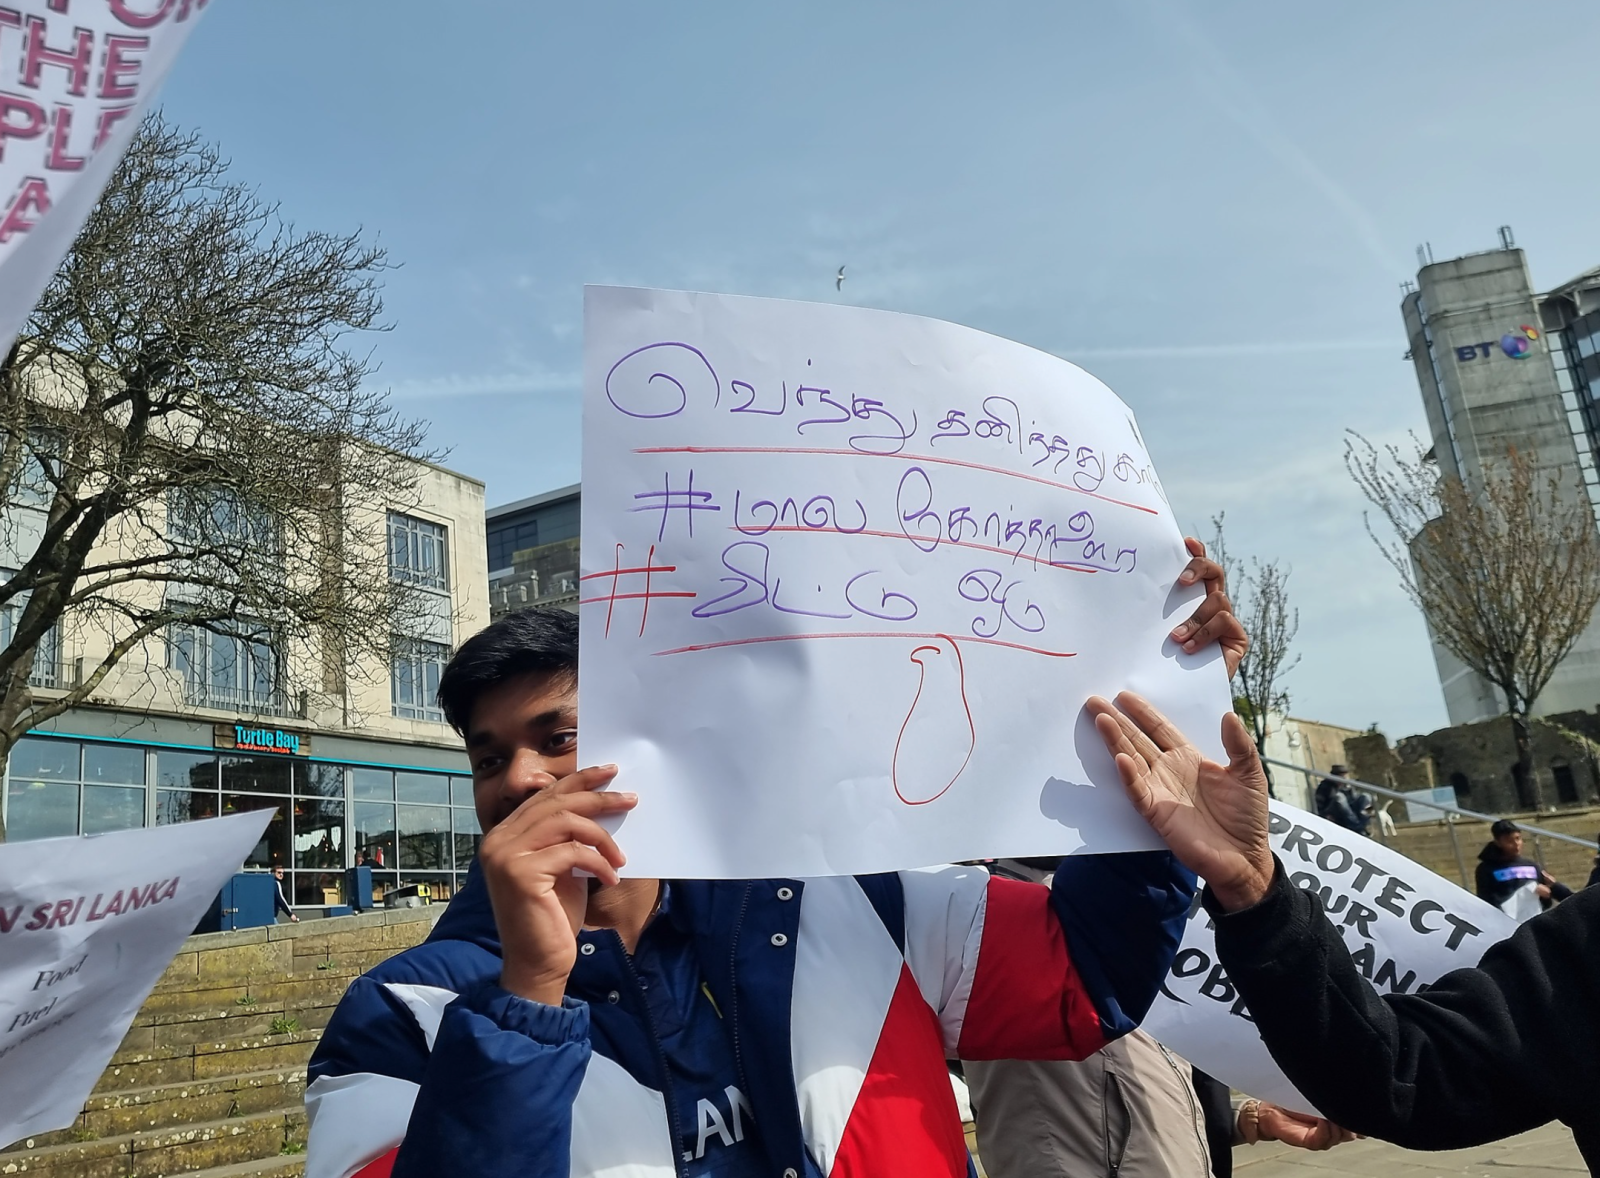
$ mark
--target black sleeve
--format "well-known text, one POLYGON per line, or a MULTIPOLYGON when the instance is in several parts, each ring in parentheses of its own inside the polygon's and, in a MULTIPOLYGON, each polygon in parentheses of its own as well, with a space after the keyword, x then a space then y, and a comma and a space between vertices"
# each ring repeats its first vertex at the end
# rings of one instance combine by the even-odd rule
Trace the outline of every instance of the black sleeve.
POLYGON ((1230 1088, 1196 1067, 1192 1067, 1192 1083, 1201 1106, 1213 1178, 1232 1178, 1232 1155, 1237 1116, 1232 1106, 1230 1088))
POLYGON ((1488 894, 1492 889, 1495 882, 1492 874, 1492 870, 1487 863, 1480 861, 1474 869, 1474 886, 1475 894, 1481 899, 1493 903, 1488 894))
POLYGON ((1600 1089, 1600 1004, 1593 1000, 1600 974, 1600 891, 1586 892, 1521 926, 1511 938, 1487 949, 1478 968, 1452 971, 1423 993, 1379 996, 1356 968, 1340 934, 1324 915, 1318 896, 1289 886, 1280 863, 1269 893, 1258 906, 1225 915, 1207 890, 1205 904, 1215 920, 1218 956, 1255 1020, 1268 1049, 1291 1081, 1325 1116, 1346 1128, 1418 1150, 1470 1147, 1527 1130, 1554 1119, 1591 1116, 1576 1105, 1600 1089))
POLYGON ((1572 889, 1546 873, 1542 873, 1544 882, 1550 889, 1551 895, 1556 901, 1563 901, 1571 897, 1574 893, 1572 889))

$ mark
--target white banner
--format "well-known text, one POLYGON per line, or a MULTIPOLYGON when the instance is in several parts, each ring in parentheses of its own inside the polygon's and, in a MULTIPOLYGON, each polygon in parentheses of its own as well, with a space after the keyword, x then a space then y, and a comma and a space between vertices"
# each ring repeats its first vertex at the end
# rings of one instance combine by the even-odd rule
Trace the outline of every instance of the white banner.
POLYGON ((634 289, 591 288, 586 292, 582 598, 585 761, 618 763, 617 787, 642 795, 619 835, 631 874, 723 878, 874 872, 977 857, 1130 850, 1157 845, 1132 808, 1082 704, 1089 694, 1139 690, 1195 737, 1215 745, 1228 696, 1219 652, 1184 655, 1167 635, 1197 604, 1199 587, 1174 588, 1188 555, 1131 412, 1103 383, 1066 361, 1006 340, 937 320, 843 306, 634 289))
POLYGON ((0 1147, 35 1134, 67 1127, 74 1121, 151 989, 220 890, 261 837, 274 811, 260 810, 211 820, 73 839, 55 839, 0 845, 0 1147))
POLYGON ((209 0, 0 0, 0 356, 7 351, 111 176, 144 113, 209 0))
MULTIPOLYGON (((1271 843, 1295 886, 1319 892, 1331 920, 1340 930, 1358 968, 1380 993, 1413 993, 1454 969, 1474 966, 1490 945, 1512 934, 1517 924, 1502 912, 1395 851, 1302 810, 1273 801, 1270 827, 1271 843)), ((1177 959, 1143 1027, 1148 1033, 1198 1067, 1241 1092, 1306 1112, 1315 1111, 1275 1065, 1217 957, 1212 921, 1196 900, 1177 959)))

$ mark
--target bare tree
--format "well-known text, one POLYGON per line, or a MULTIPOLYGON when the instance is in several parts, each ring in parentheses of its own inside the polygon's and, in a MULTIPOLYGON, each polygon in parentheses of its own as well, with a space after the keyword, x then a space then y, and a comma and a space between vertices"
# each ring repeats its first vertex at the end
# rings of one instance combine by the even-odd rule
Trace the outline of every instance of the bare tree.
POLYGON ((9 642, 0 653, 0 759, 33 727, 88 700, 113 673, 177 674, 209 635, 228 638, 234 675, 273 677, 334 698, 347 691, 346 673, 365 657, 387 670, 390 635, 404 630, 419 601, 391 581, 385 553, 386 504, 403 506, 418 490, 423 428, 397 417, 368 383, 370 359, 345 348, 349 334, 379 328, 384 252, 353 235, 298 231, 251 190, 231 180, 215 148, 153 116, 145 122, 76 243, 0 367, 0 547, 6 568, 0 595, 9 642), (55 645, 67 638, 90 655, 76 674, 55 674, 55 645))
POLYGON ((1502 461, 1485 464, 1481 489, 1475 493, 1458 478, 1444 474, 1417 446, 1410 455, 1391 445, 1382 451, 1354 433, 1346 446, 1346 465, 1358 486, 1394 530, 1395 539, 1379 538, 1368 519, 1368 532, 1398 574, 1403 589, 1424 614, 1435 639, 1465 665, 1500 690, 1512 724, 1517 754, 1518 787, 1526 804, 1542 809, 1541 791, 1534 772, 1528 714, 1589 623, 1600 598, 1600 533, 1584 491, 1556 472, 1540 471, 1535 455, 1510 449, 1502 461))
MULTIPOLYGON (((1249 727, 1259 753, 1264 757, 1273 714, 1286 716, 1291 700, 1281 680, 1299 663, 1299 654, 1290 657, 1290 648, 1298 630, 1298 612, 1289 606, 1287 590, 1288 571, 1275 561, 1264 564, 1252 556, 1248 566, 1228 551, 1224 535, 1224 513, 1212 519, 1214 533, 1209 554, 1223 567, 1234 609, 1250 637, 1250 647, 1237 669, 1233 682, 1235 710, 1249 727)), ((1265 766, 1272 787, 1271 766, 1265 766)))

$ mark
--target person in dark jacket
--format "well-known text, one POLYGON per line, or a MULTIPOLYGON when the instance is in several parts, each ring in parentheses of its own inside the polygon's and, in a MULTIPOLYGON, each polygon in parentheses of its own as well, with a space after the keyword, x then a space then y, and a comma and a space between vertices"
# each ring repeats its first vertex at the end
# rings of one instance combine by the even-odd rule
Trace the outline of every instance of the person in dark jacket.
POLYGON ((1253 743, 1236 716, 1224 716, 1222 733, 1229 764, 1210 763, 1176 728, 1144 700, 1126 693, 1114 704, 1096 698, 1088 705, 1135 806, 1182 861, 1207 882, 1202 901, 1214 920, 1217 954, 1273 1057, 1293 1084, 1326 1116, 1354 1132, 1425 1150, 1464 1148, 1511 1136, 1559 1119, 1570 1127, 1592 1174, 1600 1170, 1600 896, 1600 889, 1587 890, 1531 921, 1485 952, 1477 967, 1451 971, 1421 993, 1380 995, 1364 978, 1316 893, 1292 887, 1268 843, 1267 782, 1253 743))
POLYGON ((1475 888, 1478 896, 1516 918, 1525 919, 1572 895, 1572 890, 1552 877, 1534 861, 1523 856, 1523 837, 1519 827, 1510 819, 1500 819, 1491 826, 1491 839, 1478 854, 1479 862, 1475 872, 1475 888), (1519 903, 1525 894, 1527 901, 1519 903))
MULTIPOLYGON (((643 1178, 809 1178, 856 1173, 882 1178, 959 1178, 972 1172, 946 1059, 1082 1059, 1132 1029, 1150 1007, 1175 954, 1193 897, 1193 877, 1165 850, 1071 857, 1048 890, 961 867, 803 880, 662 880, 619 876, 625 856, 601 821, 631 811, 639 796, 606 789, 618 767, 578 762, 578 618, 557 609, 531 609, 504 617, 463 644, 440 677, 440 708, 466 743, 483 840, 468 880, 426 942, 383 963, 350 986, 308 1067, 306 1178, 576 1178, 626 1174, 643 1178)), ((1245 647, 1214 563, 1196 559, 1179 583, 1208 582, 1200 610, 1173 635, 1189 649, 1221 640, 1230 671, 1245 647)))

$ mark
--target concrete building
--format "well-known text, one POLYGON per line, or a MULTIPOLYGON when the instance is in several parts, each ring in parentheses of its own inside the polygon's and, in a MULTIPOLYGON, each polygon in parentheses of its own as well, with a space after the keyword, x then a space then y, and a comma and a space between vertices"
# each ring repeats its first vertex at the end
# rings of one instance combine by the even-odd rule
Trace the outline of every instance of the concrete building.
POLYGON ((1270 718, 1265 755, 1269 758, 1301 767, 1306 772, 1298 772, 1278 766, 1270 766, 1274 791, 1279 799, 1301 808, 1314 811, 1314 792, 1319 781, 1334 765, 1345 763, 1345 740, 1360 734, 1359 730, 1275 714, 1270 718))
MULTIPOLYGON (((1485 466, 1502 461, 1510 449, 1536 454, 1541 467, 1559 474, 1572 495, 1585 495, 1600 515, 1600 481, 1595 458, 1600 449, 1600 417, 1595 394, 1600 392, 1600 267, 1545 293, 1535 290, 1523 251, 1514 247, 1509 229, 1500 230, 1501 248, 1435 263, 1425 248, 1414 288, 1406 293, 1401 307, 1437 462, 1443 472, 1461 478, 1468 488, 1482 487, 1485 466)), ((1534 714, 1587 710, 1600 703, 1600 626, 1592 624, 1537 701, 1534 714)), ((1451 724, 1468 724, 1501 714, 1505 707, 1497 691, 1435 642, 1435 657, 1451 724)))
MULTIPOLYGON (((433 699, 441 670, 458 643, 488 623, 483 483, 440 467, 418 463, 418 484, 401 510, 379 502, 357 508, 372 515, 371 536, 386 537, 390 580, 416 591, 424 605, 395 639, 393 664, 330 666, 326 656, 289 655, 266 623, 228 634, 197 627, 170 627, 131 650, 88 699, 40 725, 12 750, 0 799, 10 840, 94 833, 185 821, 244 810, 275 808, 278 814, 245 866, 285 868, 292 902, 314 908, 343 902, 343 870, 362 857, 373 866, 376 891, 422 883, 446 898, 459 886, 479 840, 467 759, 433 699)), ((41 648, 31 681, 36 696, 58 698, 104 658, 111 641, 97 620, 69 614, 41 648)), ((14 570, 34 547, 45 505, 13 494, 0 520, 0 563, 14 570)), ((128 528, 104 536, 96 562, 139 552, 128 528)), ((148 580, 125 587, 128 595, 171 592, 148 580)), ((0 619, 0 643, 9 643, 17 608, 0 619)), ((176 527, 169 499, 166 521, 151 526, 176 527)), ((376 550, 349 559, 385 560, 376 550)))
POLYGON ((494 618, 533 605, 556 606, 575 611, 578 603, 579 535, 581 508, 580 485, 572 485, 488 510, 486 517, 490 604, 494 618))

